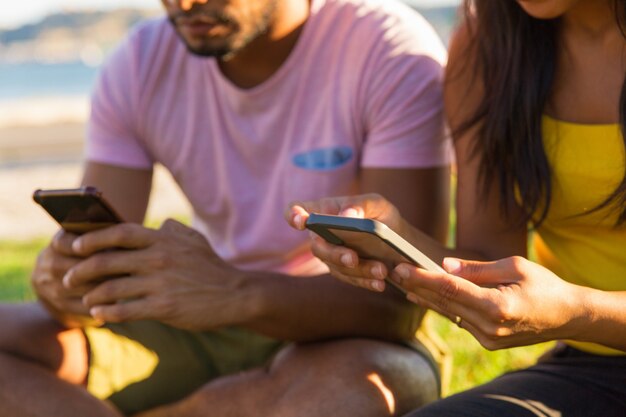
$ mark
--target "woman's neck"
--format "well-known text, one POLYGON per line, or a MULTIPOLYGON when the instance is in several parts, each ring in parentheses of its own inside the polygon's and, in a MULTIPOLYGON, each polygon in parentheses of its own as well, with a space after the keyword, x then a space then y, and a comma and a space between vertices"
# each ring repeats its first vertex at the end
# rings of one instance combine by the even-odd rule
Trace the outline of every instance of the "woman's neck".
POLYGON ((621 33, 617 21, 615 4, 615 0, 580 0, 578 4, 562 16, 562 30, 567 34, 576 37, 583 37, 598 40, 608 37, 612 37, 617 33, 621 33))

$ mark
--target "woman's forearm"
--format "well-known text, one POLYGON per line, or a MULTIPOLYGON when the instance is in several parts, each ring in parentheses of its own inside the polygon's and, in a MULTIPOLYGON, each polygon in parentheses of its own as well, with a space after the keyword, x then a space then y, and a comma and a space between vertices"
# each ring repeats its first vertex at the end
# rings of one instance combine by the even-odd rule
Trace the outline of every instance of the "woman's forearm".
POLYGON ((597 343, 626 352, 626 291, 604 291, 588 288, 582 288, 581 306, 584 310, 585 316, 578 328, 579 333, 572 338, 575 340, 597 343))

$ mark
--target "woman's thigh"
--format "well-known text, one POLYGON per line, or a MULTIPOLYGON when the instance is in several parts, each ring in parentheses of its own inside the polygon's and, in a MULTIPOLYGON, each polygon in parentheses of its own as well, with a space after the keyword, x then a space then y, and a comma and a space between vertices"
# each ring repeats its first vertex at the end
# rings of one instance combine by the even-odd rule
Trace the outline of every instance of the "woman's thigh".
POLYGON ((626 356, 608 357, 587 354, 568 347, 559 347, 546 359, 531 368, 506 374, 486 384, 452 396, 415 411, 407 416, 414 417, 498 417, 502 416, 513 417, 621 417, 626 416, 626 356))

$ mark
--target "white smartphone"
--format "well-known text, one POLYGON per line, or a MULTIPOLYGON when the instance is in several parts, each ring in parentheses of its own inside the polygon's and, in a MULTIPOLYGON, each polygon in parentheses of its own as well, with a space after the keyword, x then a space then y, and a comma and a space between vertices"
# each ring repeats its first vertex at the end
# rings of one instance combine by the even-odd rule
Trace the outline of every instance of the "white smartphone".
POLYGON ((410 263, 429 271, 444 272, 443 268, 383 223, 376 220, 317 214, 311 214, 306 223, 306 227, 325 239, 329 243, 348 247, 356 251, 362 258, 373 259, 383 262, 390 272, 398 263, 410 263))

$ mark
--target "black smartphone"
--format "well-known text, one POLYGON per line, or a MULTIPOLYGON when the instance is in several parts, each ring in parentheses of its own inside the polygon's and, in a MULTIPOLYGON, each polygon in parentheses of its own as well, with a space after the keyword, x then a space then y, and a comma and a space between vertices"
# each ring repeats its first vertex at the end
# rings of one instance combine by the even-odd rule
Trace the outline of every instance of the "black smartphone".
POLYGON ((65 230, 69 232, 79 234, 103 228, 123 222, 122 219, 105 199, 97 188, 89 186, 85 186, 74 189, 50 189, 46 190, 38 189, 33 194, 34 201, 43 207, 61 226, 65 230))
POLYGON ((306 227, 314 232, 331 244, 345 246, 354 250, 363 258, 377 260, 383 262, 390 272, 398 263, 409 263, 430 271, 445 272, 443 268, 383 223, 372 219, 353 218, 329 215, 311 214, 306 223, 306 227))

